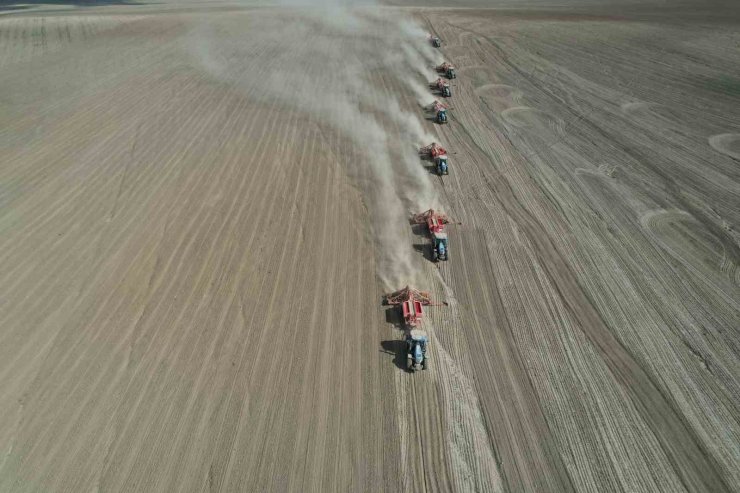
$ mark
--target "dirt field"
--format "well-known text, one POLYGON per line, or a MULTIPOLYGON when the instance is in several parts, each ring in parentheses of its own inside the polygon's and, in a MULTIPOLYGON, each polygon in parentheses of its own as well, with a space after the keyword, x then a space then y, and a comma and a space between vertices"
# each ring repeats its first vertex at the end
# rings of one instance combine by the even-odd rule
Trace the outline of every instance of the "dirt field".
POLYGON ((419 2, 396 7, 344 9, 260 8, 226 3, 106 4, 0 5, 0 491, 697 491, 740 491, 740 63, 740 9, 731 6, 607 7, 574 0, 572 7, 476 8, 482 2, 419 2), (430 370, 415 375, 405 372, 398 312, 380 304, 383 293, 408 283, 430 291, 449 306, 429 308, 425 325, 432 337, 430 370), (431 57, 443 57, 457 66, 448 126, 435 125, 422 107, 431 57), (437 265, 428 260, 427 240, 408 224, 409 215, 432 206, 450 214, 451 259, 437 265), (440 180, 414 152, 431 138, 450 149, 450 175, 440 180), (444 43, 440 53, 428 48, 423 31, 438 33, 444 43))

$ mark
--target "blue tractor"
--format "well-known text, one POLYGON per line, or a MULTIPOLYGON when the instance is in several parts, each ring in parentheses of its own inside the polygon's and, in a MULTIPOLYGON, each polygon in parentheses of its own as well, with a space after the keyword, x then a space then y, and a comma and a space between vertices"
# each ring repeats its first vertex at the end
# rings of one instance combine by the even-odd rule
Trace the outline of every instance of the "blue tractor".
POLYGON ((428 337, 427 333, 425 331, 418 329, 412 329, 406 336, 406 353, 407 367, 408 371, 426 370, 428 367, 428 357, 427 353, 428 337))
POLYGON ((434 68, 440 74, 444 74, 448 79, 452 79, 456 78, 456 75, 454 67, 450 62, 445 62, 434 68))
POLYGON ((440 155, 435 158, 436 170, 437 174, 441 176, 442 175, 447 175, 449 171, 448 170, 449 165, 448 164, 448 159, 446 155, 440 155))
POLYGON ((448 240, 447 234, 443 232, 432 232, 432 237, 433 259, 435 262, 440 260, 444 261, 448 260, 449 253, 448 240))
POLYGON ((437 122, 441 124, 444 124, 448 122, 448 118, 447 115, 446 110, 447 109, 443 108, 437 111, 437 122))

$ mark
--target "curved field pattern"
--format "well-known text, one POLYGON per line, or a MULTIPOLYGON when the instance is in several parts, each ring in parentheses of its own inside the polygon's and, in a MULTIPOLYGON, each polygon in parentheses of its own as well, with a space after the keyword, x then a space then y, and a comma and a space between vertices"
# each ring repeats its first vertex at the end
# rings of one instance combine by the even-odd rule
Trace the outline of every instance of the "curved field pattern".
POLYGON ((559 118, 539 109, 534 108, 527 106, 516 106, 505 109, 501 111, 501 116, 506 123, 525 136, 544 143, 546 145, 551 145, 561 140, 565 132, 565 123, 559 118))
POLYGON ((740 38, 738 2, 642 2, 638 8, 622 0, 499 3, 480 0, 393 0, 381 6, 330 1, 206 2, 199 0, 72 2, 0 4, 0 492, 200 491, 621 492, 739 492, 740 478, 740 187, 736 53, 740 38), (430 335, 430 369, 407 373, 398 307, 382 306, 382 294, 408 284, 430 292, 439 305, 426 307, 422 326, 430 335), (424 119, 433 66, 445 57, 458 66, 445 126, 424 119), (409 216, 432 207, 448 213, 449 261, 431 262, 427 237, 409 224, 409 216), (434 141, 449 150, 449 175, 437 177, 416 151, 434 141), (441 36, 441 50, 430 47, 427 32, 441 36))
POLYGON ((467 81, 477 88, 490 83, 491 77, 487 68, 483 66, 469 65, 457 69, 458 76, 462 75, 467 81))
MULTIPOLYGON (((734 249, 730 251, 723 245, 722 241, 689 214, 682 212, 660 210, 650 212, 641 218, 642 225, 651 232, 670 255, 683 264, 686 268, 692 270, 702 281, 710 283, 722 278, 721 274, 727 276, 732 283, 739 284, 740 276, 738 269, 740 258, 736 257, 734 249)), ((736 303, 739 310, 740 303, 736 303)), ((721 285, 716 287, 721 290, 721 285)))
POLYGON ((709 145, 715 150, 732 158, 740 161, 740 134, 718 134, 720 135, 715 135, 709 138, 709 145))
MULTIPOLYGON (((518 107, 521 108, 521 103, 522 93, 517 89, 511 86, 504 84, 485 84, 476 88, 475 92, 487 106, 495 111, 500 112, 518 107)), ((510 118, 518 123, 516 116, 512 116, 511 112, 508 112, 509 117, 504 116, 508 122, 510 118)))
POLYGON ((502 115, 506 121, 515 127, 522 129, 526 129, 535 132, 556 132, 562 128, 562 121, 543 111, 533 108, 525 106, 520 106, 507 109, 502 115))

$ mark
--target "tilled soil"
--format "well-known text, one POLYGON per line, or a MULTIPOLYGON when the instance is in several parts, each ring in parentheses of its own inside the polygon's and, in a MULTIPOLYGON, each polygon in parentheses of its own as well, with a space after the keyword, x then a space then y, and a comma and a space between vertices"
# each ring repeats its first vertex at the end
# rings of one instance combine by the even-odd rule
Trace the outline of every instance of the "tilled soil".
POLYGON ((380 55, 389 45, 288 10, 190 4, 38 9, 0 17, 0 490, 5 491, 376 491, 736 491, 740 480, 740 374, 738 367, 740 312, 740 167, 740 75, 736 13, 589 9, 382 9, 411 19, 444 40, 440 55, 457 66, 448 125, 429 122, 405 80, 418 74, 397 74, 380 55), (383 292, 406 280, 449 304, 427 309, 425 327, 432 337, 429 371, 406 373, 397 311, 380 305, 383 292), (399 235, 385 209, 388 186, 408 215, 428 197, 452 217, 450 261, 432 264, 425 237, 403 226, 399 235), (406 126, 399 114, 417 115, 427 133, 450 149, 450 175, 442 178, 403 165, 406 126), (345 62, 367 62, 357 78, 371 81, 357 105, 363 116, 321 111, 349 87, 339 74, 345 62), (386 128, 390 178, 368 156, 369 117, 386 128), (394 276, 387 268, 396 264, 415 274, 394 276))

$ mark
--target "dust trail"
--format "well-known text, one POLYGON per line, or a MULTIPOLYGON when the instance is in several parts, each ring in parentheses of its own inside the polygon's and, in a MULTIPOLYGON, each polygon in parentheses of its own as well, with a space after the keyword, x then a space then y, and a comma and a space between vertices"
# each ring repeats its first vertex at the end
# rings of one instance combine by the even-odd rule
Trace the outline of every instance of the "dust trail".
MULTIPOLYGON (((257 75, 251 72, 232 74, 229 69, 229 57, 238 58, 240 52, 238 32, 230 45, 216 48, 228 55, 211 57, 212 44, 204 43, 196 55, 208 58, 202 65, 223 80, 253 88, 257 85, 263 89, 266 100, 275 99, 305 112, 351 139, 361 153, 360 159, 349 159, 342 164, 362 192, 368 209, 376 251, 378 276, 389 291, 408 284, 423 287, 427 278, 418 255, 414 254, 408 217, 412 213, 442 206, 428 173, 419 161, 418 148, 435 140, 434 136, 422 123, 418 114, 404 109, 399 99, 386 93, 381 79, 372 76, 390 71, 412 91, 420 106, 434 101, 425 83, 432 79, 433 55, 425 48, 426 34, 409 21, 391 20, 383 12, 351 11, 330 5, 329 13, 308 13, 297 21, 270 22, 264 19, 249 29, 263 29, 266 54, 256 65, 265 68, 257 75), (392 133, 386 129, 387 119, 400 131, 392 133)), ((453 467, 459 484, 472 488, 480 486, 493 490, 500 479, 487 477, 497 471, 485 438, 485 430, 474 390, 454 364, 453 359, 435 339, 432 350, 440 362, 437 385, 446 397, 444 415, 449 425, 447 439, 451 445, 453 467), (468 450, 479 450, 479 456, 469 457, 468 450)), ((402 468, 406 468, 414 433, 406 419, 413 411, 403 373, 397 373, 396 403, 399 414, 402 468)))
POLYGON ((438 50, 432 47, 429 41, 430 34, 415 22, 407 17, 398 17, 395 13, 391 16, 385 15, 384 21, 395 24, 394 29, 398 34, 399 38, 406 40, 406 46, 414 52, 413 57, 420 58, 425 66, 435 65, 441 63, 442 56, 438 50))
POLYGON ((245 18, 241 27, 212 36, 207 25, 201 25, 192 33, 191 54, 208 73, 220 80, 249 90, 265 103, 274 100, 298 109, 353 140, 360 157, 342 163, 363 193, 371 220, 372 238, 377 247, 378 275, 389 290, 414 281, 418 269, 418 258, 411 247, 408 219, 410 213, 438 206, 439 200, 430 178, 416 155, 416 149, 434 140, 432 134, 423 127, 418 115, 403 109, 398 99, 379 89, 372 77, 374 70, 391 71, 400 77, 410 78, 414 71, 407 66, 408 54, 418 53, 418 44, 426 42, 425 38, 413 39, 409 37, 410 28, 400 29, 398 22, 388 22, 388 15, 371 10, 343 8, 344 2, 291 1, 286 3, 303 7, 291 12, 291 19, 264 12, 245 18), (252 67, 260 67, 259 71, 237 69, 241 57, 245 56, 246 32, 264 44, 264 50, 252 50, 252 67), (391 136, 384 126, 385 119, 395 123, 400 132, 391 136))
POLYGON ((420 107, 425 107, 431 104, 436 98, 432 95, 427 86, 426 86, 415 79, 410 77, 407 77, 402 80, 413 92, 420 107))
POLYGON ((422 58, 419 53, 412 47, 408 45, 403 45, 402 48, 405 56, 405 60, 414 71, 425 80, 432 80, 435 76, 432 64, 422 58))

